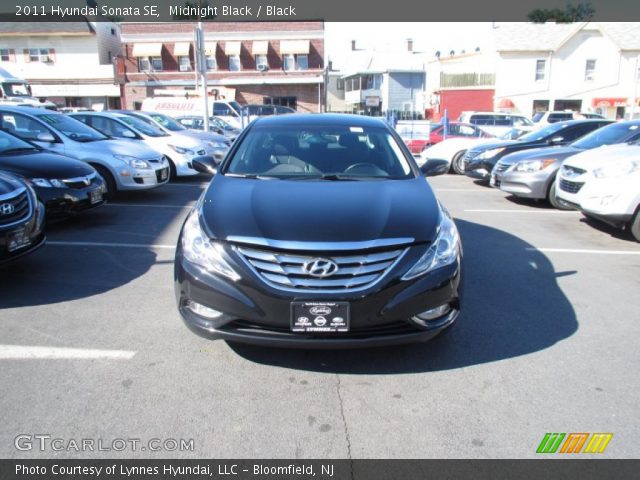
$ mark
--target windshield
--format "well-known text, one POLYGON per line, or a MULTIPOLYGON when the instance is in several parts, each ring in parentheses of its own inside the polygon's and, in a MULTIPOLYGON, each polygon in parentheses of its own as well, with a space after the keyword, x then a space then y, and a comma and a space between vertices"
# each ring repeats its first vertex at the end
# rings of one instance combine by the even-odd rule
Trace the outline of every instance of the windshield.
POLYGON ((237 150, 229 161, 225 174, 233 176, 257 176, 273 178, 290 178, 301 179, 328 178, 332 180, 345 179, 383 178, 394 179, 414 178, 409 161, 405 156, 402 149, 390 132, 383 128, 306 125, 279 127, 254 127, 244 139, 237 150))
POLYGON ((32 95, 27 84, 21 83, 16 83, 6 82, 1 84, 6 96, 22 96, 27 97, 32 95))
POLYGON ((516 139, 529 132, 529 130, 525 130, 518 128, 512 128, 499 137, 500 139, 507 140, 512 140, 516 139))
POLYGON ((46 114, 42 115, 38 115, 38 118, 46 123, 63 135, 75 141, 86 143, 94 141, 104 140, 108 138, 98 131, 87 126, 83 123, 64 114, 46 114))
POLYGON ((525 141, 537 141, 542 140, 565 128, 567 124, 563 123, 554 123, 538 130, 529 133, 518 138, 518 140, 525 141))
POLYGON ((210 117, 210 122, 212 122, 215 126, 224 130, 231 131, 235 130, 235 128, 228 123, 223 120, 216 117, 210 117))
POLYGON ((153 126, 139 119, 140 118, 124 115, 118 118, 124 123, 139 132, 150 137, 161 137, 168 136, 168 134, 153 126))
POLYGON ((581 138, 572 144, 572 146, 582 149, 587 149, 596 148, 600 146, 620 143, 635 133, 640 133, 639 129, 640 125, 614 124, 598 129, 581 138))
POLYGON ((178 122, 170 117, 166 115, 158 113, 149 113, 148 115, 155 121, 165 128, 170 131, 183 131, 187 129, 178 122))
POLYGON ((34 150, 37 148, 31 144, 0 130, 0 154, 3 154, 23 150, 34 150))

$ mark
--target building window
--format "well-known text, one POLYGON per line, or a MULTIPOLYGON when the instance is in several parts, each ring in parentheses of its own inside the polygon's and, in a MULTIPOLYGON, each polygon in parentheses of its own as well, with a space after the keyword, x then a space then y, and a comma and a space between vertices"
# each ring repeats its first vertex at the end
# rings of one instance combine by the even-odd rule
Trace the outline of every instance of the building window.
POLYGON ((337 79, 336 84, 336 86, 337 90, 341 91, 344 90, 345 86, 344 85, 344 80, 342 79, 337 79))
POLYGON ((25 56, 27 61, 31 62, 52 63, 52 59, 50 53, 50 49, 44 49, 33 48, 29 49, 25 49, 25 56))
POLYGON ((179 71, 183 72, 186 71, 190 71, 191 69, 191 64, 190 57, 188 56, 180 56, 178 57, 179 65, 179 71))
POLYGON ((308 70, 308 55, 304 54, 299 54, 297 55, 296 56, 296 66, 297 70, 308 70))
POLYGON ((266 105, 279 105, 289 107, 295 110, 297 109, 297 97, 293 96, 286 97, 263 97, 263 103, 266 105))
POLYGON ((241 69, 240 56, 238 55, 229 55, 229 70, 232 71, 240 71, 241 69))
POLYGON ((215 55, 210 55, 206 56, 206 68, 208 71, 212 71, 217 69, 217 61, 215 55))
POLYGON ((545 79, 546 61, 547 60, 541 59, 536 61, 535 81, 542 81, 545 79))
POLYGON ((116 34, 115 28, 111 28, 110 31, 111 35, 113 36, 117 35, 116 34))
POLYGON ((10 50, 8 49, 0 49, 0 61, 5 62, 11 61, 11 57, 10 50))
POLYGON ((108 62, 111 63, 112 63, 113 58, 112 56, 112 52, 110 51, 106 52, 108 53, 108 62))
POLYGON ((286 71, 291 71, 295 69, 295 56, 292 54, 285 54, 283 58, 283 69, 286 71))
POLYGON ((256 69, 259 70, 267 70, 269 67, 267 56, 268 55, 261 54, 257 54, 255 57, 256 65, 256 69))
POLYGON ((156 71, 162 71, 163 67, 162 61, 161 57, 139 57, 138 61, 139 71, 143 72, 156 71))
POLYGON ((594 80, 596 64, 596 60, 594 59, 588 59, 587 61, 586 59, 585 70, 585 81, 592 81, 594 80))

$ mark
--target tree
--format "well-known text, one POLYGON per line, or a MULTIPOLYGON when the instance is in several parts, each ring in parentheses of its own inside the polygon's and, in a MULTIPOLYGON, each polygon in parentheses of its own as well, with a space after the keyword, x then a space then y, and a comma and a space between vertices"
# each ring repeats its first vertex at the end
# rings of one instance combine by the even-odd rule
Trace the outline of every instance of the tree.
POLYGON ((549 9, 533 9, 527 16, 528 20, 534 23, 544 23, 552 20, 558 23, 569 23, 592 20, 596 10, 588 3, 582 3, 574 4, 568 3, 563 11, 559 8, 549 9))

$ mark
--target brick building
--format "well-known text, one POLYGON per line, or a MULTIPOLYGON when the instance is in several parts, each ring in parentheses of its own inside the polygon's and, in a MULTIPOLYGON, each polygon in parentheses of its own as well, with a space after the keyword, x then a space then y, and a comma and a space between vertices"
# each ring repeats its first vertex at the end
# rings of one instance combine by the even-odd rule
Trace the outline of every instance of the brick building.
MULTIPOLYGON (((272 104, 289 106, 303 112, 318 112, 323 94, 324 22, 204 22, 208 90, 211 95, 223 95, 226 100, 235 100, 242 104, 272 104)), ((194 23, 121 23, 121 35, 123 47, 124 84, 122 88, 123 108, 137 108, 145 98, 164 93, 168 90, 190 91, 196 88, 194 37, 194 23)))

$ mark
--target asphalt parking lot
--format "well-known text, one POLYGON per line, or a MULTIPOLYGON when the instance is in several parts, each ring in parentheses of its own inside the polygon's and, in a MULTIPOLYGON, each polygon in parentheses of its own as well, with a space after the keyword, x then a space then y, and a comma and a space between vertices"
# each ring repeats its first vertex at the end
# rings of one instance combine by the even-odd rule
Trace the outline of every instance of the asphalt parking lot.
POLYGON ((603 456, 611 458, 639 458, 640 432, 637 413, 640 400, 639 352, 640 246, 623 233, 587 223, 579 213, 554 210, 545 205, 509 200, 504 193, 478 185, 466 177, 448 175, 431 180, 439 197, 456 219, 464 244, 466 277, 464 311, 452 332, 427 344, 358 351, 293 351, 230 345, 198 338, 184 326, 176 310, 172 283, 174 247, 182 221, 205 185, 205 179, 178 183, 145 193, 126 195, 92 213, 49 227, 47 247, 0 272, 0 457, 9 458, 139 458, 532 458, 545 432, 612 432, 614 436, 603 456), (20 435, 44 434, 63 439, 105 439, 193 439, 193 451, 108 451, 96 452, 17 450, 13 441, 20 435))

